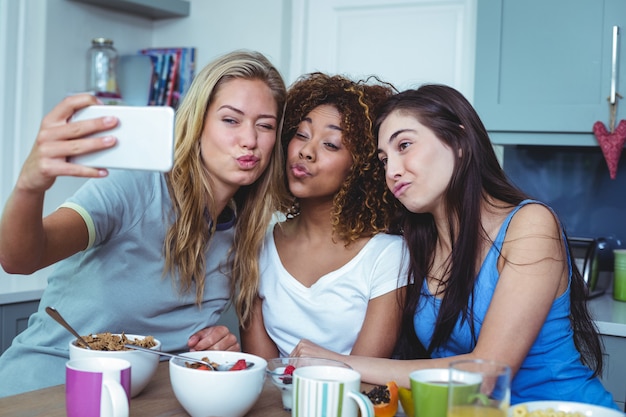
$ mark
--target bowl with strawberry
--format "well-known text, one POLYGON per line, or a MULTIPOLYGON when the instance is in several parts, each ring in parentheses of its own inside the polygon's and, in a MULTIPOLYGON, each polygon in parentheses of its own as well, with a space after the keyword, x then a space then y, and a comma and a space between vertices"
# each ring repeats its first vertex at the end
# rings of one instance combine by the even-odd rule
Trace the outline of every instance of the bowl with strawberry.
POLYGON ((267 360, 266 372, 268 377, 277 388, 281 390, 283 409, 291 411, 293 398, 292 396, 293 380, 292 373, 297 368, 307 366, 337 366, 351 369, 351 367, 345 363, 338 361, 328 359, 309 357, 284 357, 267 360))
POLYGON ((228 417, 242 417, 251 409, 260 396, 264 383, 267 362, 261 357, 241 352, 227 351, 198 351, 183 353, 177 357, 170 359, 169 366, 171 385, 175 396, 178 401, 191 417, 221 416, 228 417), (192 361, 199 360, 210 363, 208 365, 192 361))

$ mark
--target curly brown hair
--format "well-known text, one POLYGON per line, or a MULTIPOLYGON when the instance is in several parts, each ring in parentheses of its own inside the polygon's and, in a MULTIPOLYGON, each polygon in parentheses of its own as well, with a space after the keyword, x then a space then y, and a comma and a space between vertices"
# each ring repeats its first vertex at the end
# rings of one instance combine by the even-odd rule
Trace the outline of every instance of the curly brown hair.
MULTIPOLYGON (((394 210, 394 201, 388 201, 385 197, 385 173, 377 157, 377 141, 373 134, 373 124, 383 103, 397 91, 392 85, 372 76, 364 80, 354 81, 339 75, 331 76, 317 71, 300 77, 288 90, 282 137, 283 156, 286 155, 288 144, 294 136, 300 123, 312 110, 321 105, 333 105, 341 115, 342 141, 352 155, 353 163, 347 178, 334 198, 331 219, 334 236, 345 242, 346 246, 361 237, 368 237, 380 232, 390 231, 390 224, 394 210)), ((285 204, 293 208, 286 214, 288 219, 299 214, 297 199, 292 196, 291 204, 285 204)))

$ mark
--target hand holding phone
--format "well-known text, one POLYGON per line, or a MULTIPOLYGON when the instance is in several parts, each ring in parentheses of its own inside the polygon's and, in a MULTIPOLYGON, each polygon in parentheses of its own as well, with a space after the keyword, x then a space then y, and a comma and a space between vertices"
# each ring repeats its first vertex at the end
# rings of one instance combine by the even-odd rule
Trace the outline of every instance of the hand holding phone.
POLYGON ((110 130, 98 133, 91 137, 110 135, 117 137, 117 144, 110 148, 70 158, 70 162, 92 167, 118 169, 163 171, 167 172, 172 168, 174 157, 174 110, 167 106, 128 106, 106 105, 93 105, 82 109, 74 114, 71 121, 76 121, 108 116, 118 117, 119 122, 117 126, 110 130))

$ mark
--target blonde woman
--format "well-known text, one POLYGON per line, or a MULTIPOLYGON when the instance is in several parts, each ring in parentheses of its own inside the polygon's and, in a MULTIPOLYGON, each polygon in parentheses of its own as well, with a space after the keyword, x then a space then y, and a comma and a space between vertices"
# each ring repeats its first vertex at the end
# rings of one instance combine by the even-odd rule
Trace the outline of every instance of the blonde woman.
POLYGON ((281 75, 261 53, 238 50, 215 60, 197 74, 176 115, 175 165, 170 173, 104 170, 68 163, 68 157, 112 147, 116 140, 105 132, 117 124, 116 118, 102 118, 70 123, 73 112, 98 101, 91 95, 68 96, 44 118, 34 146, 23 167, 0 221, 0 262, 8 273, 28 274, 57 262, 41 301, 41 309, 30 318, 28 328, 14 339, 12 346, 0 357, 0 397, 62 383, 71 335, 46 315, 45 306, 55 306, 81 334, 105 332, 152 335, 161 341, 164 352, 197 349, 240 350, 237 340, 224 326, 214 326, 235 288, 239 310, 244 318, 250 298, 255 294, 258 272, 257 255, 272 214, 277 208, 282 185, 282 157, 278 138, 286 92, 281 75), (58 176, 94 177, 56 211, 42 219, 43 198, 58 176), (203 341, 190 337, 202 329, 203 341), (96 132, 103 132, 97 139, 84 138, 96 132))

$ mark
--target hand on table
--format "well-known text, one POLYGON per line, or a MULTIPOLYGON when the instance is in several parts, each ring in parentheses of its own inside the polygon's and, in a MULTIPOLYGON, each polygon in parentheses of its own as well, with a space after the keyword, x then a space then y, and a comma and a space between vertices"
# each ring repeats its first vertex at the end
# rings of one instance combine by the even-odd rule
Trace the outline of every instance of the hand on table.
POLYGON ((290 354, 291 357, 313 357, 331 359, 342 361, 342 355, 327 349, 323 348, 316 344, 306 339, 301 339, 299 342, 290 354))
POLYGON ((205 328, 197 332, 188 339, 188 346, 191 351, 214 350, 231 351, 241 351, 241 348, 237 338, 226 326, 219 325, 205 328))

